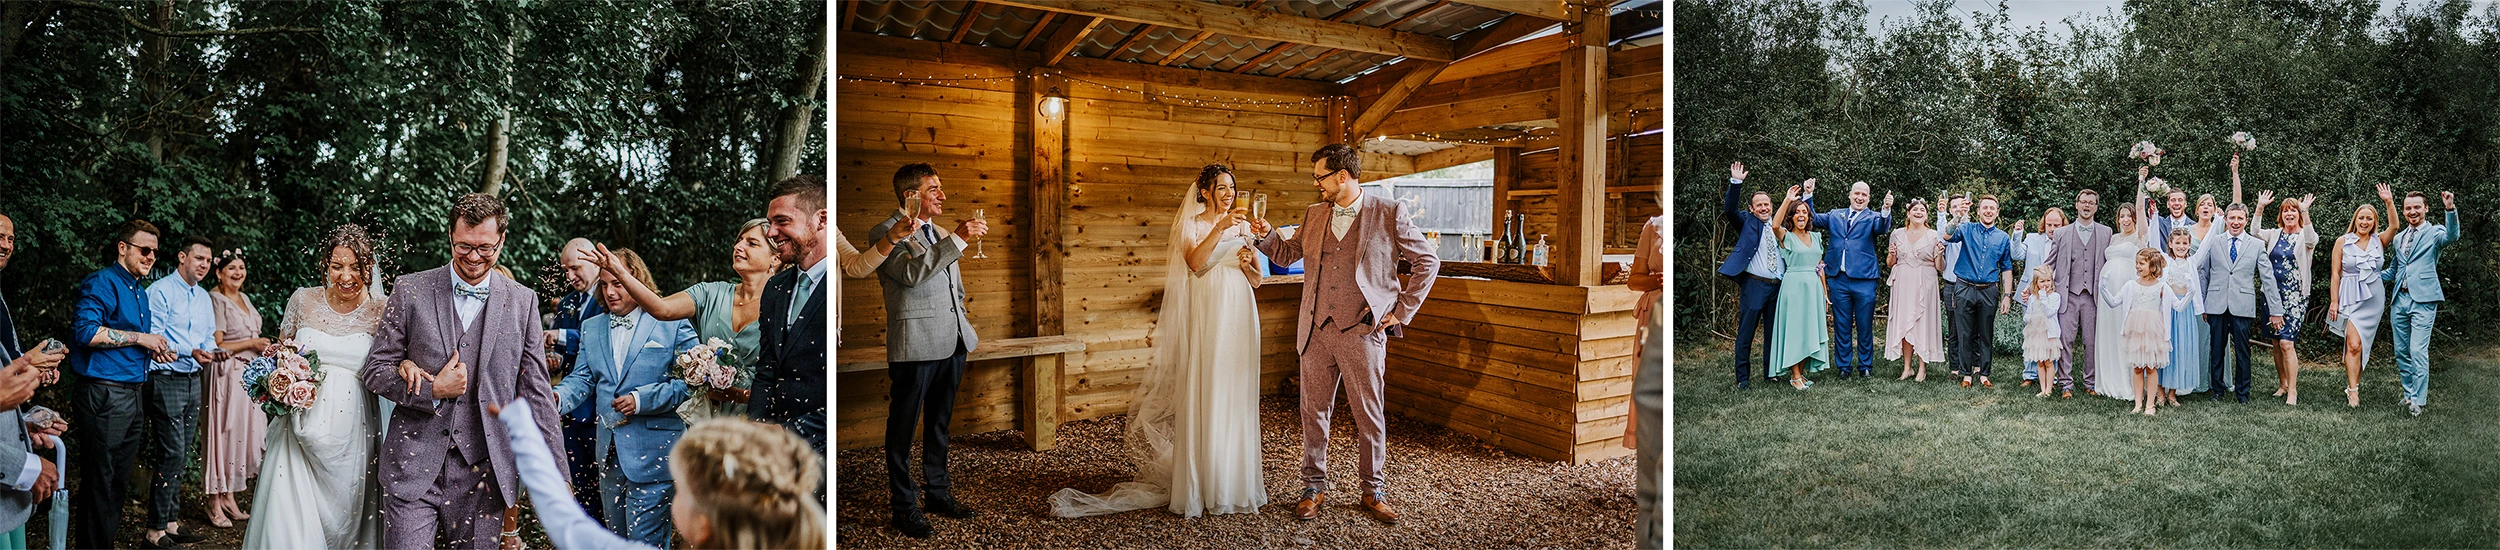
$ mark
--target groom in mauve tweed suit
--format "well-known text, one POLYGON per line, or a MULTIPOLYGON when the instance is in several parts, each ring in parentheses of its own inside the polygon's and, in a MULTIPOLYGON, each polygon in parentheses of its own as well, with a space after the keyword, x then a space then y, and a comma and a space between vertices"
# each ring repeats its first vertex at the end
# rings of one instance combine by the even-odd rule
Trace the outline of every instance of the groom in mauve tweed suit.
POLYGON ((1340 142, 1324 147, 1312 155, 1312 174, 1325 202, 1308 207, 1302 228, 1291 238, 1278 237, 1265 220, 1252 219, 1252 231, 1261 235, 1256 247, 1281 265, 1309 258, 1297 322, 1296 346, 1300 354, 1301 414, 1304 448, 1302 472, 1306 486, 1295 508, 1298 520, 1316 519, 1327 490, 1326 451, 1335 395, 1342 381, 1357 425, 1364 509, 1380 521, 1395 525, 1398 515, 1385 499, 1385 419, 1383 411, 1386 337, 1403 335, 1401 324, 1412 318, 1430 290, 1438 269, 1437 255, 1398 201, 1364 195, 1359 185, 1359 152, 1340 142), (1395 271, 1399 259, 1412 263, 1412 275, 1401 284, 1395 271))
MULTIPOLYGON (((561 452, 554 397, 546 370, 537 295, 528 287, 492 271, 510 216, 491 194, 464 195, 451 211, 452 264, 398 278, 361 376, 365 389, 396 404, 380 447, 378 477, 382 492, 383 544, 389 548, 497 549, 503 511, 517 501, 517 470, 501 423, 488 421, 484 406, 526 399, 549 448, 561 452)), ((560 455, 556 462, 560 470, 567 463, 560 455)))

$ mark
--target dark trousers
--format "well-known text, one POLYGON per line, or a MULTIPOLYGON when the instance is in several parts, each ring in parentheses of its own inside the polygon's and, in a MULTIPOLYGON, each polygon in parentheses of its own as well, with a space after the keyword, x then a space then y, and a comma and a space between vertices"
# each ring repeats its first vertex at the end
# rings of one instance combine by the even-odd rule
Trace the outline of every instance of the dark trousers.
POLYGON ((947 495, 951 485, 947 470, 948 431, 968 352, 958 344, 958 349, 948 358, 931 361, 890 362, 888 370, 891 381, 889 412, 884 437, 885 461, 890 484, 892 506, 898 510, 918 508, 919 488, 925 488, 931 495, 947 495), (909 471, 911 446, 917 422, 925 435, 922 440, 923 481, 916 487, 909 471))
POLYGON ((2249 396, 2249 388, 2251 380, 2250 363, 2249 332, 2255 319, 2224 314, 2206 314, 2205 318, 2211 327, 2208 349, 2208 368, 2209 380, 2222 381, 2225 345, 2231 346, 2231 352, 2236 358, 2233 382, 2228 390, 2217 384, 2212 392, 2215 397, 2219 397, 2226 391, 2235 391, 2238 398, 2244 402, 2249 396))
POLYGON ((1954 376, 1962 376, 1967 371, 1964 363, 1965 351, 1962 336, 1956 329, 1960 322, 1962 283, 1957 281, 1943 281, 1940 290, 1941 307, 1943 308, 1941 335, 1946 348, 1945 357, 1948 369, 1954 376))
MULTIPOLYGON (((573 494, 585 510, 605 510, 599 491, 599 472, 595 449, 597 428, 595 419, 577 419, 569 414, 558 415, 566 449, 573 494)), ((606 525, 604 514, 590 514, 592 520, 611 530, 620 530, 606 525)))
POLYGON ((73 392, 71 413, 73 428, 67 432, 72 440, 71 448, 81 455, 72 461, 81 488, 72 495, 72 539, 68 546, 82 548, 110 548, 114 546, 128 487, 127 482, 143 440, 142 401, 140 385, 114 386, 88 378, 73 392))
POLYGON ((1959 346, 1959 354, 1964 376, 1989 377, 1992 372, 1993 350, 1992 331, 1985 328, 1994 327, 2003 288, 2001 284, 1993 283, 1981 284, 1959 283, 1955 285, 1954 311, 1951 317, 1956 325, 1966 328, 1953 335, 1953 342, 1959 346))
POLYGON ((1864 374, 1870 371, 1876 348, 1872 333, 1872 314, 1879 286, 1879 279, 1831 277, 1829 293, 1832 303, 1833 328, 1832 335, 1837 342, 1834 363, 1846 373, 1864 374))
POLYGON ((1749 384, 1751 369, 1749 364, 1757 330, 1764 342, 1762 349, 1762 365, 1767 368, 1770 362, 1771 323, 1780 283, 1748 275, 1738 275, 1737 280, 1740 291, 1740 309, 1734 349, 1735 366, 1734 373, 1737 382, 1740 386, 1749 384))
POLYGON ((183 495, 182 487, 192 455, 192 444, 202 410, 199 373, 187 373, 150 372, 150 381, 144 389, 144 413, 148 419, 147 438, 156 455, 148 505, 148 527, 157 528, 179 519, 178 509, 183 495))

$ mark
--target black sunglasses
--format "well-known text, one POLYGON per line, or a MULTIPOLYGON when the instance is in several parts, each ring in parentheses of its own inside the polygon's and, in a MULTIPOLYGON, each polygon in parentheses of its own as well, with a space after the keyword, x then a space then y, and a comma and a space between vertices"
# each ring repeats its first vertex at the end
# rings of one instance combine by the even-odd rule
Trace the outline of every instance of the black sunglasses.
POLYGON ((130 246, 139 250, 144 255, 153 256, 158 252, 158 247, 140 246, 125 240, 126 241, 118 241, 122 244, 130 246))

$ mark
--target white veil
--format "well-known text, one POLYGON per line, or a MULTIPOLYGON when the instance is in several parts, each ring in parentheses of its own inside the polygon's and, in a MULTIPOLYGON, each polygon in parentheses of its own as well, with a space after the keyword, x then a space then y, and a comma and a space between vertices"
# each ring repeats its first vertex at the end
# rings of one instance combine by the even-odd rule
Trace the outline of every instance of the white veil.
POLYGON ((1197 201, 1195 188, 1185 193, 1170 229, 1165 286, 1157 323, 1148 337, 1157 352, 1132 396, 1132 406, 1124 436, 1130 460, 1136 465, 1134 480, 1120 483, 1104 494, 1089 494, 1065 487, 1051 496, 1052 514, 1061 517, 1083 517, 1165 506, 1169 504, 1174 434, 1177 422, 1177 379, 1187 344, 1179 341, 1188 332, 1183 325, 1189 317, 1187 291, 1192 273, 1185 255, 1193 244, 1189 234, 1207 206, 1197 201))

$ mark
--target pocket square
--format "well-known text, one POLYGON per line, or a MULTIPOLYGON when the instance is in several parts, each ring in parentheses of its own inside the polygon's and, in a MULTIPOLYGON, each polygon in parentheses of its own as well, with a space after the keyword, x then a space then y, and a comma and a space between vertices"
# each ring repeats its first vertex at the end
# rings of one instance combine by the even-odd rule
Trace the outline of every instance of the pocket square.
POLYGON ((656 341, 646 341, 641 347, 646 349, 663 348, 667 346, 665 346, 656 341))

